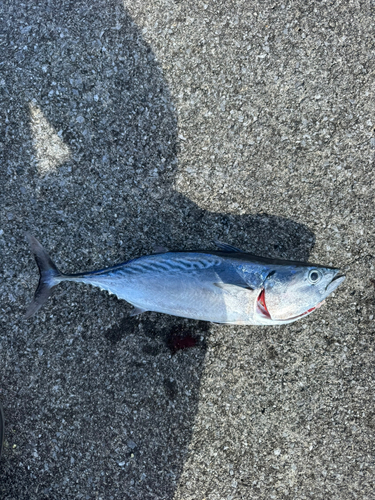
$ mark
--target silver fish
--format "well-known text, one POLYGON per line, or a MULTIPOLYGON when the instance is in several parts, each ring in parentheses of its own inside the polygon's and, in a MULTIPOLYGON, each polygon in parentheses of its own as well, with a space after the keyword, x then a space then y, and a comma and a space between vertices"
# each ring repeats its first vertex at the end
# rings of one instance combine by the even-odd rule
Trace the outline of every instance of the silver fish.
POLYGON ((26 319, 38 311, 47 300, 53 288, 64 280, 89 284, 111 293, 133 305, 132 316, 147 311, 153 311, 182 317, 221 323, 243 325, 270 325, 290 323, 308 315, 322 305, 326 297, 331 294, 346 278, 340 275, 338 269, 305 263, 258 257, 221 242, 215 242, 220 251, 166 252, 140 257, 105 269, 75 274, 62 274, 39 242, 32 235, 27 235, 40 272, 40 280, 34 297, 25 314, 26 319))

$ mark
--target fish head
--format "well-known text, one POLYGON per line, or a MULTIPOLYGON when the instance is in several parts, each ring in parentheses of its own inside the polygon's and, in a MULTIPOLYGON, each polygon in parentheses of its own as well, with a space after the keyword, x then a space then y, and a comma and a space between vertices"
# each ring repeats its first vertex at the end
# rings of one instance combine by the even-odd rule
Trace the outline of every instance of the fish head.
POLYGON ((328 295, 329 295, 344 281, 345 276, 339 274, 339 269, 312 265, 293 265, 275 266, 269 273, 264 282, 264 286, 258 297, 256 308, 256 314, 263 324, 281 324, 295 321, 309 314, 321 306, 328 295))

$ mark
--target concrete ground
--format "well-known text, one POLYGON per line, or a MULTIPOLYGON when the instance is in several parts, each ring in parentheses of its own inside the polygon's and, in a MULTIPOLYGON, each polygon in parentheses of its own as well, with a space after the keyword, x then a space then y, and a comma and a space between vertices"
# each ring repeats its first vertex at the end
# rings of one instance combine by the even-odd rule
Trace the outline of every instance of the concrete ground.
POLYGON ((6 443, 0 466, 0 499, 238 500, 243 499, 374 499, 375 432, 374 383, 374 232, 375 64, 373 34, 375 3, 359 0, 309 2, 152 0, 26 0, 0 2, 0 153, 1 157, 0 250, 1 293, 0 396, 6 416, 6 443), (304 260, 342 267, 348 278, 322 308, 297 323, 280 327, 234 327, 185 320, 152 313, 130 319, 130 305, 94 288, 62 284, 43 310, 26 322, 22 316, 38 282, 37 269, 24 238, 25 229, 38 236, 63 271, 95 269, 151 252, 159 244, 174 249, 213 248, 211 240, 217 238, 261 255, 304 260))

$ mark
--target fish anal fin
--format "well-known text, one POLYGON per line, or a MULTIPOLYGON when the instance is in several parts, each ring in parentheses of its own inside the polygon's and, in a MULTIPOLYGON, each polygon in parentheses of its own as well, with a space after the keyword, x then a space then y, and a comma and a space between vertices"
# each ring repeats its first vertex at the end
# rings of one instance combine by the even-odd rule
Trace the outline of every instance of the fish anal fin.
POLYGON ((220 250, 231 253, 243 253, 243 251, 229 244, 216 240, 213 241, 213 242, 220 250))
POLYGON ((130 315, 131 317, 139 315, 145 312, 147 312, 147 309, 145 309, 135 306, 133 310, 130 313, 130 315))

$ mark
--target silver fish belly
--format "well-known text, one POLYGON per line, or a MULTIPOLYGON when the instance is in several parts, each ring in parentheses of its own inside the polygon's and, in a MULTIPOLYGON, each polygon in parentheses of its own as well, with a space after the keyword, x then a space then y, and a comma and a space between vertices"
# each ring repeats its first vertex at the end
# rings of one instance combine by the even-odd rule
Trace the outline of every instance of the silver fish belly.
POLYGON ((98 286, 110 292, 132 304, 141 311, 154 311, 178 316, 222 323, 235 322, 247 323, 255 321, 254 315, 256 299, 260 291, 251 289, 236 271, 230 262, 216 255, 187 253, 168 253, 143 257, 124 265, 120 268, 94 275, 78 277, 74 280, 98 286), (236 284, 231 287, 226 282, 228 277, 236 284))
MULTIPOLYGON (((28 236, 29 241, 41 274, 40 281, 35 296, 26 313, 26 317, 30 317, 44 304, 51 292, 52 288, 62 281, 71 281, 93 285, 114 294, 119 298, 127 301, 135 307, 133 314, 152 311, 183 317, 220 323, 257 325, 262 324, 280 324, 294 321, 316 309, 322 302, 326 285, 317 293, 318 287, 312 282, 303 283, 308 279, 305 275, 313 269, 319 277, 324 278, 328 272, 330 284, 339 270, 298 263, 292 263, 254 257, 228 245, 217 243, 222 251, 214 252, 168 252, 141 257, 110 268, 85 273, 71 274, 64 274, 60 272, 38 241, 33 236, 28 236), (285 301, 298 301, 298 307, 280 305, 275 297, 275 290, 277 295, 285 296, 285 301), (302 301, 298 294, 302 292, 307 296, 302 301), (273 309, 272 314, 267 306, 268 300, 273 309)), ((337 287, 339 283, 329 289, 337 287)))

